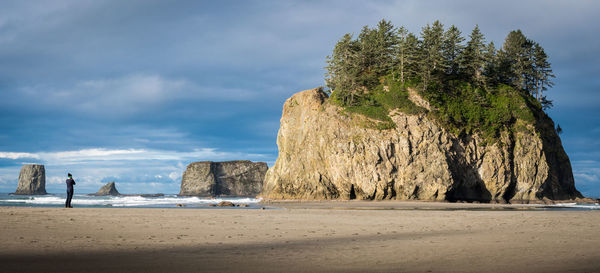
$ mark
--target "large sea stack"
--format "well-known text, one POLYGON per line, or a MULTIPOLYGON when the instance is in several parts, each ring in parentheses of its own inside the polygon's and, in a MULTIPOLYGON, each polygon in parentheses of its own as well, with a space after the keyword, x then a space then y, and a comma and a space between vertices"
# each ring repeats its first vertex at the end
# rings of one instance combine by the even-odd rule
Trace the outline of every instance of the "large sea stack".
POLYGON ((116 196, 120 195, 120 194, 116 188, 115 182, 111 182, 104 185, 104 186, 100 188, 98 192, 92 195, 99 196, 116 196))
POLYGON ((181 190, 179 195, 188 196, 255 196, 261 192, 264 178, 268 167, 265 162, 253 162, 245 160, 241 161, 211 162, 212 161, 194 162, 188 165, 182 177, 181 190))
POLYGON ((21 168, 18 180, 18 185, 15 194, 20 195, 38 195, 47 194, 45 187, 45 169, 44 165, 39 165, 35 164, 33 165, 25 165, 21 168))
MULTIPOLYGON (((575 188, 570 162, 554 129, 554 123, 545 115, 533 126, 517 131, 503 132, 495 143, 487 143, 476 134, 458 136, 441 127, 425 113, 409 115, 399 111, 391 111, 390 116, 396 128, 388 129, 372 129, 362 125, 373 121, 363 116, 346 112, 340 107, 328 101, 328 95, 318 88, 295 94, 285 102, 277 141, 279 153, 276 163, 267 173, 262 196, 271 199, 355 199, 378 200, 389 199, 408 200, 412 199, 427 200, 498 202, 507 202, 575 199, 582 196, 575 188)), ((413 94, 410 99, 415 103, 425 108, 429 107, 421 97, 413 94)))

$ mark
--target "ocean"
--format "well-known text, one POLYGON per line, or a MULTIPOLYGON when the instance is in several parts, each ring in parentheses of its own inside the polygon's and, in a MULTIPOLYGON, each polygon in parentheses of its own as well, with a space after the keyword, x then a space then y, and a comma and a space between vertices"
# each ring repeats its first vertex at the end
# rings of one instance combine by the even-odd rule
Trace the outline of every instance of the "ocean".
MULTIPOLYGON (((242 197, 214 197, 216 198, 202 197, 178 196, 175 194, 168 194, 158 197, 144 197, 140 195, 104 196, 93 196, 85 194, 75 194, 72 201, 73 207, 105 208, 178 208, 178 205, 182 205, 186 208, 215 208, 210 205, 215 205, 222 201, 229 201, 235 204, 244 204, 248 207, 229 207, 237 209, 260 209, 265 207, 259 203, 262 199, 242 197)), ((66 197, 66 193, 58 194, 54 193, 45 195, 13 195, 6 193, 0 193, 0 206, 21 207, 64 207, 66 197)), ((552 205, 517 205, 519 210, 525 208, 535 210, 600 210, 600 204, 570 203, 563 203, 552 205)), ((510 207, 501 207, 496 209, 513 209, 510 207)), ((474 208, 471 210, 481 210, 481 208, 474 208)))
MULTIPOLYGON (((186 208, 213 208, 209 205, 215 205, 222 201, 229 201, 235 204, 244 204, 249 207, 233 207, 237 209, 259 209, 264 207, 258 203, 262 199, 238 197, 223 197, 209 198, 182 196, 178 196, 174 194, 168 194, 158 197, 143 197, 139 195, 105 196, 93 196, 85 194, 75 194, 72 201, 72 207, 78 207, 101 208, 111 207, 144 208, 177 208, 178 204, 182 205, 186 208)), ((0 193, 0 206, 33 207, 64 207, 67 193, 59 194, 54 193, 45 195, 13 195, 6 193, 0 193)))

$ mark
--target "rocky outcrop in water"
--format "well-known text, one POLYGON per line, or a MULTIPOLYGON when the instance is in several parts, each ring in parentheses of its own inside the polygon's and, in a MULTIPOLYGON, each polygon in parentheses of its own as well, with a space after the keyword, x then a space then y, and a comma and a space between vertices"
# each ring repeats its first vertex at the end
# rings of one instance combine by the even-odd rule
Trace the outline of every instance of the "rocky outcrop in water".
POLYGON ((261 192, 265 174, 268 168, 266 162, 236 161, 217 162, 206 161, 202 162, 194 162, 188 165, 183 175, 182 179, 180 195, 205 196, 255 196, 261 192))
POLYGON ((497 143, 487 144, 476 135, 456 136, 439 126, 425 114, 408 115, 398 111, 389 114, 397 128, 386 130, 369 129, 359 125, 365 123, 366 117, 346 113, 340 107, 328 102, 328 96, 320 89, 312 89, 295 94, 285 102, 277 141, 279 154, 275 165, 267 172, 262 197, 273 199, 366 199, 431 200, 497 202, 511 202, 574 199, 582 196, 575 188, 570 162, 554 129, 554 123, 548 118, 525 130, 517 132, 505 132, 497 143), (546 132, 544 136, 539 135, 539 131, 546 132))
POLYGON ((91 195, 100 196, 115 196, 120 195, 120 194, 116 188, 115 182, 110 182, 101 187, 97 193, 91 195))
POLYGON ((18 185, 15 194, 20 195, 36 195, 47 194, 45 187, 45 169, 44 165, 39 165, 35 164, 33 165, 25 165, 21 168, 18 180, 18 185))

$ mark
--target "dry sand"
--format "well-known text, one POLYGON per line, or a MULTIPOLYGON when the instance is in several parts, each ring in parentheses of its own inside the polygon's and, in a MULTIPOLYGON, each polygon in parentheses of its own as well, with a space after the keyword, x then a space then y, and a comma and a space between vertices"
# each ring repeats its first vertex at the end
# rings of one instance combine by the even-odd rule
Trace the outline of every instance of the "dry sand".
POLYGON ((270 204, 287 208, 262 210, 242 209, 136 209, 102 208, 96 209, 22 208, 6 207, 0 208, 0 272, 600 272, 600 211, 562 211, 496 210, 498 206, 484 205, 457 205, 440 203, 358 202, 319 202, 315 203, 286 203, 270 204), (490 210, 462 210, 465 208, 477 208, 490 210))

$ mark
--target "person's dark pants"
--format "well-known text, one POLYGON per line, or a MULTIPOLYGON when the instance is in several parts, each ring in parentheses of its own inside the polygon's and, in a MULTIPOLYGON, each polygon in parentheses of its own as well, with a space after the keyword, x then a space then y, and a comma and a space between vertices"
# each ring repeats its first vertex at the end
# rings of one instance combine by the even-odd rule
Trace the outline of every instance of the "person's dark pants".
POLYGON ((73 206, 71 206, 71 202, 73 195, 73 191, 67 191, 67 197, 65 207, 68 208, 73 206))

